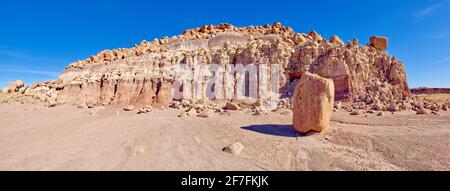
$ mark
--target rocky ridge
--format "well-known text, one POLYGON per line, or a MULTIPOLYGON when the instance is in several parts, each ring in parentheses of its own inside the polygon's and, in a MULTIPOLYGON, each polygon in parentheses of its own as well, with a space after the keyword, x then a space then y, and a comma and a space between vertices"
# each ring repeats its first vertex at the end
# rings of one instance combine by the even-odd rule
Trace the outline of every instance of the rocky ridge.
MULTIPOLYGON (((269 67, 264 69, 258 68, 259 73, 269 73, 273 70, 272 66, 279 65, 279 84, 281 96, 289 100, 293 95, 296 84, 304 72, 310 72, 333 80, 335 85, 335 97, 337 101, 352 102, 348 109, 361 109, 383 111, 398 111, 423 107, 411 94, 408 86, 403 62, 386 54, 383 50, 387 48, 387 40, 380 37, 373 37, 370 45, 360 45, 357 39, 344 43, 337 35, 327 40, 313 30, 309 34, 295 32, 290 28, 277 23, 272 25, 241 27, 236 27, 228 24, 208 25, 185 31, 181 35, 154 40, 150 42, 144 41, 134 47, 126 49, 105 50, 87 59, 70 64, 65 70, 58 80, 47 82, 44 86, 36 87, 40 91, 45 91, 45 99, 59 103, 82 104, 93 106, 117 105, 122 106, 135 105, 139 107, 144 106, 167 107, 173 104, 171 88, 176 82, 177 75, 174 71, 174 66, 182 65, 192 70, 197 64, 205 65, 216 64, 225 69, 233 65, 265 64, 269 67)), ((245 74, 235 74, 229 79, 225 78, 223 83, 236 91, 235 82, 239 79, 245 78, 245 74)), ((203 87, 211 78, 191 79, 183 84, 183 89, 191 88, 199 81, 203 87)), ((271 89, 269 83, 258 83, 258 99, 268 104, 272 101, 260 97, 260 89, 271 89)), ((219 100, 224 98, 216 95, 213 99, 219 100)), ((199 99, 208 99, 203 94, 199 99)), ((183 97, 174 101, 187 100, 183 97)), ((31 87, 29 92, 34 91, 31 87)), ((186 92, 192 94, 196 92, 186 92)))

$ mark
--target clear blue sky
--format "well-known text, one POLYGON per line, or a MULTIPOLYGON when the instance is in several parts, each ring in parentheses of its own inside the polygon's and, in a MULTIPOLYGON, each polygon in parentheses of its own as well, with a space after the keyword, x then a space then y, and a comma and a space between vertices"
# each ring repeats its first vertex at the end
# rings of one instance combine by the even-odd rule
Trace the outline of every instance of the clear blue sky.
POLYGON ((157 38, 179 34, 185 29, 192 28, 207 24, 231 23, 236 26, 261 25, 278 21, 285 25, 290 26, 297 32, 308 32, 313 29, 328 38, 336 34, 346 41, 356 37, 363 43, 367 43, 370 36, 375 35, 387 36, 390 40, 389 54, 394 55, 405 62, 410 86, 450 87, 450 0, 387 0, 295 1, 246 1, 242 0, 212 1, 178 1, 168 0, 162 1, 76 0, 5 0, 0 3, 0 87, 5 86, 10 80, 23 79, 28 83, 56 78, 70 62, 86 58, 102 50, 133 46, 144 39, 150 40, 157 38))

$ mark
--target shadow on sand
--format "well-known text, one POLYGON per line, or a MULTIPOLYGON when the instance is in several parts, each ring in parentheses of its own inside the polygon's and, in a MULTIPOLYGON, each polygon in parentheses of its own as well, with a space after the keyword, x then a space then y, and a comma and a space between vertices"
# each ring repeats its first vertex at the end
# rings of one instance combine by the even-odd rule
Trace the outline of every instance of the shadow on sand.
POLYGON ((253 125, 249 126, 241 127, 243 129, 260 133, 270 135, 286 137, 302 137, 311 135, 311 133, 305 134, 301 134, 296 132, 294 129, 292 125, 269 124, 264 124, 262 125, 253 125))

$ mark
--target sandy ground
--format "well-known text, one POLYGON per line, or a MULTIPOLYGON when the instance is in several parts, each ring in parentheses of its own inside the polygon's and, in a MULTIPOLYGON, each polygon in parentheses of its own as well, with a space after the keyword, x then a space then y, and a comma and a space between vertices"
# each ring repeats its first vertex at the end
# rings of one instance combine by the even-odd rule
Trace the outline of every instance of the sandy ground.
POLYGON ((171 109, 154 111, 150 113, 138 115, 134 112, 124 112, 118 108, 100 109, 80 109, 70 106, 58 106, 54 108, 47 108, 37 104, 0 104, 0 170, 450 170, 450 112, 441 112, 441 116, 429 115, 418 116, 413 113, 386 114, 380 118, 371 113, 368 117, 362 116, 351 116, 344 112, 335 112, 331 127, 321 134, 314 133, 300 136, 292 130, 291 122, 292 114, 283 115, 278 113, 272 113, 267 116, 254 116, 249 113, 234 113, 230 116, 220 115, 206 119, 194 117, 186 118, 178 118, 178 110, 171 109), (241 155, 237 156, 222 152, 223 147, 234 142, 241 142, 245 147, 241 155))

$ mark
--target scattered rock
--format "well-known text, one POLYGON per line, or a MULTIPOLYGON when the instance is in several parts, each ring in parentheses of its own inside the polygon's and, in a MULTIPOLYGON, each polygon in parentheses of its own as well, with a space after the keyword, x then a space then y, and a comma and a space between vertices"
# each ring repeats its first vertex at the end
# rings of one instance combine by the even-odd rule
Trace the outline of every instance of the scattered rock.
POLYGON ((239 155, 242 151, 244 149, 244 145, 242 143, 238 142, 231 144, 221 150, 224 152, 225 152, 235 155, 239 155))
POLYGON ((438 112, 440 109, 440 107, 436 104, 434 104, 429 107, 430 110, 438 112))
POLYGON ((295 130, 301 133, 306 133, 312 131, 322 132, 324 130, 329 126, 331 120, 331 116, 333 112, 334 98, 334 86, 333 80, 320 77, 319 75, 313 74, 305 72, 296 87, 293 99, 293 122, 295 130))
POLYGON ((192 107, 191 109, 190 107, 190 109, 186 111, 186 114, 189 116, 194 116, 198 114, 196 113, 198 113, 196 109, 192 107))
POLYGON ((17 92, 20 94, 24 94, 28 88, 26 85, 25 87, 23 87, 19 88, 17 92))
POLYGON ((389 105, 390 106, 386 109, 391 112, 395 112, 399 111, 399 109, 396 104, 393 104, 389 105))
POLYGON ((51 107, 49 108, 54 107, 57 105, 57 102, 53 100, 50 100, 48 103, 48 107, 51 107))
POLYGON ((6 93, 11 93, 18 92, 20 88, 24 88, 25 86, 24 82, 20 80, 17 80, 13 82, 10 82, 7 86, 4 91, 6 93))
POLYGON ((148 112, 143 108, 142 108, 138 110, 137 114, 143 114, 148 112))
POLYGON ((357 116, 357 115, 361 115, 361 112, 359 110, 355 110, 351 112, 350 115, 357 116))
POLYGON ((95 107, 95 103, 93 102, 88 101, 86 104, 87 107, 90 108, 94 108, 95 107))
POLYGON ((331 36, 330 43, 335 43, 341 46, 344 46, 344 42, 336 35, 335 34, 332 38, 331 36))
POLYGON ((358 46, 359 44, 359 40, 356 38, 355 37, 352 41, 352 45, 354 46, 358 46))
POLYGON ((258 99, 254 104, 254 106, 259 107, 260 105, 261 107, 263 103, 261 99, 258 99))
POLYGON ((290 109, 277 109, 276 112, 282 115, 288 115, 292 113, 290 109))
POLYGON ((205 118, 209 118, 214 116, 214 111, 210 109, 208 109, 204 111, 199 114, 198 117, 205 118))
POLYGON ((25 86, 24 82, 20 80, 17 80, 13 83, 15 83, 17 89, 19 89, 25 87, 25 86))
POLYGON ((233 102, 227 102, 225 107, 226 107, 227 110, 239 110, 241 109, 239 105, 237 103, 233 102))
MULTIPOLYGON (((170 38, 156 39, 151 42, 144 41, 134 47, 102 51, 87 59, 70 64, 61 75, 59 79, 45 82, 40 85, 32 85, 33 89, 49 88, 56 91, 56 98, 70 104, 79 104, 87 98, 92 99, 99 105, 105 103, 113 105, 128 105, 155 104, 154 107, 167 107, 173 100, 171 93, 172 86, 177 80, 178 73, 171 68, 175 62, 184 60, 188 70, 194 70, 195 60, 207 60, 206 64, 219 64, 222 69, 226 69, 237 61, 265 62, 275 62, 281 66, 279 70, 281 92, 283 97, 293 97, 295 87, 303 72, 313 72, 325 78, 330 78, 334 80, 336 100, 351 101, 355 100, 365 102, 366 106, 372 106, 380 101, 377 111, 387 110, 389 99, 399 104, 400 111, 408 107, 399 103, 405 98, 411 98, 404 66, 402 62, 382 51, 388 47, 388 39, 384 37, 372 37, 370 46, 358 46, 358 40, 354 39, 349 47, 342 46, 342 40, 336 36, 332 37, 329 42, 315 31, 305 34, 297 33, 278 23, 273 25, 261 26, 237 27, 227 24, 205 26, 198 29, 187 30, 182 34, 170 38), (291 79, 291 73, 297 78, 291 79), (110 79, 117 79, 114 83, 110 79), (115 67, 110 67, 113 62, 115 67), (109 76, 105 81, 104 76, 109 76)), ((224 84, 232 84, 243 78, 240 74, 224 79, 224 84)), ((292 108, 292 104, 287 103, 282 100, 276 106, 280 108, 292 108)), ((237 87, 230 87, 231 92, 220 91, 221 97, 225 94, 236 95, 237 87)), ((185 104, 181 103, 173 108, 190 108, 194 103, 185 104)), ((270 80, 255 85, 266 88, 270 86, 270 80)), ((184 83, 186 89, 194 88, 196 82, 184 83)), ((16 92, 22 84, 16 82, 10 92, 16 92)), ((210 78, 199 78, 199 84, 206 84, 210 78)), ((261 101, 254 105, 258 107, 264 105, 261 101)), ((269 103, 271 109, 276 104, 269 103)), ((272 71, 262 71, 267 74, 272 71)), ((189 97, 182 97, 181 99, 189 99, 189 97)), ((244 105, 238 105, 240 110, 244 105)))
POLYGON ((383 116, 385 114, 382 112, 380 112, 376 115, 379 116, 383 116))
POLYGON ((207 99, 199 99, 201 100, 197 100, 197 104, 204 106, 207 106, 209 104, 209 100, 207 99))
POLYGON ((161 108, 163 109, 170 106, 173 100, 171 92, 171 84, 167 82, 162 82, 159 89, 158 93, 156 96, 155 102, 153 104, 154 107, 161 108))
POLYGON ((374 47, 375 49, 379 51, 383 51, 387 49, 388 45, 388 39, 385 37, 373 36, 371 37, 370 38, 370 46, 374 47))
POLYGON ((37 89, 35 88, 41 87, 41 83, 36 82, 32 84, 32 89, 37 89))
POLYGON ((130 105, 126 107, 122 110, 127 111, 134 111, 135 109, 136 108, 132 105, 130 105))
POLYGON ((261 115, 265 115, 268 113, 264 111, 263 111, 260 109, 256 109, 254 115, 258 116, 261 115))
POLYGON ((429 114, 429 113, 426 109, 422 108, 419 108, 416 114, 418 115, 422 115, 429 114))
POLYGON ((85 104, 80 104, 76 106, 78 107, 76 108, 81 109, 85 109, 89 107, 85 104))

